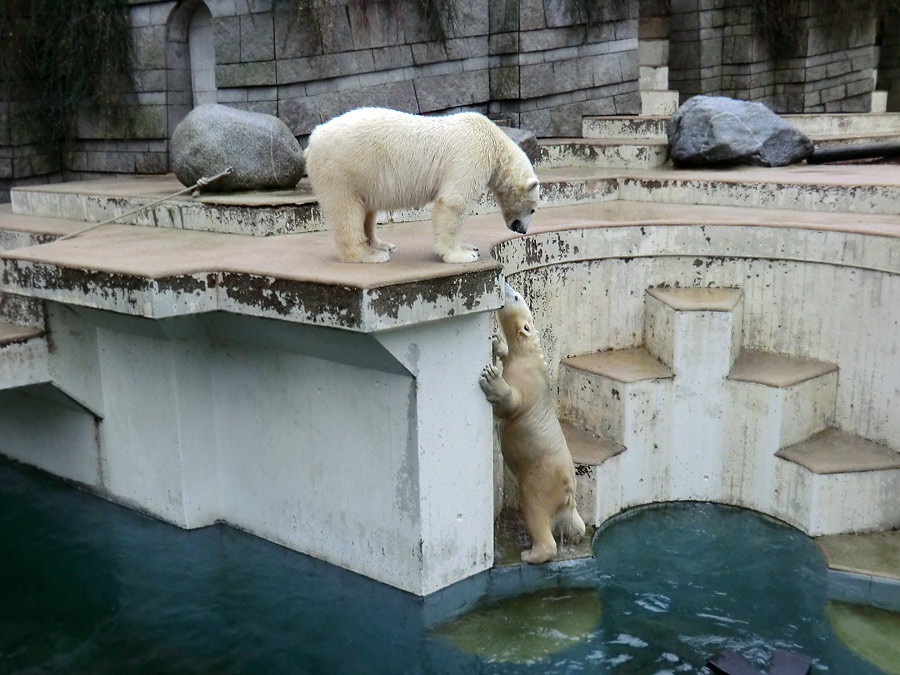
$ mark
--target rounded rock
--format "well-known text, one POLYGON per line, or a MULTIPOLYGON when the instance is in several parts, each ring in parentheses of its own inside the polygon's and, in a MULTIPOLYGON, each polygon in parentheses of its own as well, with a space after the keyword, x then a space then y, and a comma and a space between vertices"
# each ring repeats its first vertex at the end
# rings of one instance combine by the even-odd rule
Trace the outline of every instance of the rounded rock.
POLYGON ((171 140, 171 157, 172 169, 180 182, 186 186, 194 185, 200 178, 213 176, 230 166, 234 170, 229 174, 202 188, 203 191, 214 192, 293 188, 304 174, 304 160, 300 144, 283 122, 271 115, 240 110, 217 104, 197 106, 177 125, 171 140))

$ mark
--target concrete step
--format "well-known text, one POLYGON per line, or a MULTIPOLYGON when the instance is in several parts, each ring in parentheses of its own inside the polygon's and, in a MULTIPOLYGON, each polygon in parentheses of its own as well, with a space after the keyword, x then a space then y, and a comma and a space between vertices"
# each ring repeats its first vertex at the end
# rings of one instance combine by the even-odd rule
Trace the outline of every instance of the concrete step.
MULTIPOLYGON (((178 191, 182 186, 172 175, 124 179, 73 182, 46 186, 17 187, 11 192, 13 215, 55 219, 58 221, 83 221, 80 228, 118 216, 117 223, 155 227, 262 236, 320 231, 326 229, 318 205, 305 178, 295 190, 238 193, 224 195, 184 196, 168 199, 143 211, 129 215, 130 211, 148 205, 178 191)), ((541 176, 541 207, 563 206, 616 199, 617 183, 614 176, 570 172, 557 176, 541 176)), ((379 222, 410 222, 430 219, 430 208, 380 213, 379 222)), ((470 211, 471 215, 490 214, 500 212, 492 194, 485 193, 470 211)), ((4 219, 0 213, 0 231, 4 219)))
POLYGON ((600 468, 605 462, 625 452, 625 447, 583 429, 564 423, 562 427, 575 467, 576 479, 576 503, 580 514, 589 526, 599 525, 598 501, 603 499, 598 485, 600 468))
POLYGON ((842 113, 820 114, 789 114, 782 116, 806 134, 813 138, 823 136, 844 136, 895 133, 900 133, 900 113, 842 113))
POLYGON ((896 215, 900 196, 900 183, 893 168, 887 166, 853 167, 869 171, 856 171, 852 183, 843 173, 845 166, 810 166, 802 165, 781 170, 767 168, 745 167, 722 170, 677 170, 667 167, 623 174, 619 180, 619 199, 627 201, 720 206, 735 206, 819 212, 896 215))
MULTIPOLYGON (((821 114, 783 115, 784 118, 817 142, 833 143, 844 142, 849 143, 876 142, 880 137, 888 140, 900 135, 900 113, 836 113, 832 114, 821 114)), ((627 116, 584 116, 582 123, 582 135, 586 138, 633 138, 666 140, 666 127, 670 113, 655 115, 627 116)))
POLYGON ((679 103, 679 92, 674 90, 640 90, 641 102, 641 114, 646 116, 665 115, 670 115, 677 110, 679 103))
POLYGON ((798 442, 833 425, 839 373, 837 365, 819 360, 763 351, 745 350, 740 355, 728 376, 735 414, 742 410, 753 410, 756 416, 741 422, 745 431, 753 424, 755 436, 772 439, 767 444, 778 448, 798 442))
POLYGON ((895 499, 900 490, 900 453, 855 435, 835 429, 827 429, 804 441, 781 449, 776 455, 782 460, 780 468, 783 475, 794 474, 793 492, 781 496, 783 500, 808 505, 805 515, 804 529, 811 535, 859 532, 896 529, 900 524, 900 500, 895 499))
POLYGON ((674 377, 671 370, 651 356, 644 347, 622 350, 606 351, 563 359, 560 365, 558 381, 558 409, 560 420, 606 439, 615 444, 629 447, 647 434, 651 433, 655 425, 655 411, 669 406, 667 381, 674 377))
POLYGON ((540 154, 535 164, 536 170, 545 169, 571 167, 594 167, 644 169, 662 166, 668 161, 668 146, 665 140, 613 139, 577 139, 556 138, 539 140, 540 154))
POLYGON ((87 226, 88 224, 77 220, 43 217, 38 217, 16 214, 13 210, 12 203, 0 204, 0 251, 36 245, 52 241, 59 237, 87 226))
POLYGON ((649 353, 672 368, 677 377, 694 381, 725 378, 738 356, 742 333, 743 291, 733 288, 680 288, 664 287, 647 289, 645 300, 644 337, 649 353))
POLYGON ((584 116, 582 122, 582 135, 587 138, 616 139, 620 140, 631 139, 667 141, 666 130, 668 115, 660 116, 584 116))
POLYGON ((811 136, 817 147, 822 148, 840 147, 848 145, 865 144, 892 143, 900 142, 900 130, 892 132, 861 134, 829 135, 811 136))
POLYGON ((803 441, 784 447, 775 455, 785 460, 801 465, 812 473, 819 475, 870 472, 890 470, 900 470, 900 453, 885 446, 834 428, 827 428, 803 441))
POLYGON ((49 381, 49 358, 47 341, 42 329, 0 321, 0 391, 49 381))
POLYGON ((669 71, 668 66, 649 66, 641 65, 639 71, 639 86, 640 90, 668 90, 668 77, 669 71))

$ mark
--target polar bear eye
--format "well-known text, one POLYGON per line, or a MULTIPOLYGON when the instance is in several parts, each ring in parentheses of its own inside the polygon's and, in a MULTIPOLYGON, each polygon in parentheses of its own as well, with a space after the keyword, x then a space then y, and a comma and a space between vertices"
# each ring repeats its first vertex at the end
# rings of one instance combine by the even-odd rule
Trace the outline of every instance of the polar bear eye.
POLYGON ((535 209, 533 209, 535 208, 531 209, 530 213, 533 214, 535 213, 535 209))

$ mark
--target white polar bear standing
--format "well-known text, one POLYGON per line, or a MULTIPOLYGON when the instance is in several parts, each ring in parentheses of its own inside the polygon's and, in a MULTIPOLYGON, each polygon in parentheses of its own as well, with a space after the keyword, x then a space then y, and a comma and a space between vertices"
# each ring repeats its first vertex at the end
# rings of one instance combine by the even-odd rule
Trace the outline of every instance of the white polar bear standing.
POLYGON ((521 558, 528 563, 544 563, 557 553, 557 545, 552 532, 558 531, 561 537, 577 543, 585 533, 585 523, 577 511, 575 500, 576 481, 573 461, 553 404, 549 371, 543 356, 531 312, 519 293, 505 284, 505 304, 497 313, 506 343, 495 343, 495 349, 503 365, 502 373, 495 365, 487 365, 482 372, 479 383, 501 424, 500 435, 502 456, 516 478, 522 515, 532 540, 532 548, 522 553, 521 558))
POLYGON ((314 128, 305 153, 307 170, 326 222, 333 231, 340 260, 347 262, 386 262, 395 246, 376 237, 376 212, 421 207, 434 201, 432 220, 435 236, 434 251, 447 263, 467 263, 479 259, 476 247, 461 243, 460 229, 469 207, 487 188, 497 196, 508 229, 525 234, 539 197, 539 182, 525 153, 500 129, 482 114, 467 112, 438 117, 420 116, 382 108, 360 108, 346 113, 314 128))

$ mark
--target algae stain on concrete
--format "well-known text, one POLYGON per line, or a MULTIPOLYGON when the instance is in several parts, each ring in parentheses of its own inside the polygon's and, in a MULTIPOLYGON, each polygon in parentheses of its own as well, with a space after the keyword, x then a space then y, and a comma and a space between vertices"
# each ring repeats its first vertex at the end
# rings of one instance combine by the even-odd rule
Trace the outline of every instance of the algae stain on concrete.
POLYGON ((596 589, 574 588, 569 589, 551 588, 526 595, 511 597, 490 603, 435 628, 434 634, 444 637, 464 652, 473 654, 487 662, 504 662, 530 664, 574 646, 594 633, 599 623, 602 611, 602 602, 596 589))
POLYGON ((870 607, 831 601, 826 605, 826 612, 834 632, 847 648, 879 668, 889 675, 900 675, 900 614, 870 607))

